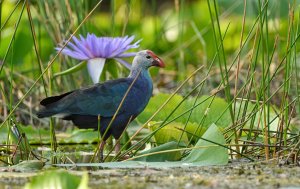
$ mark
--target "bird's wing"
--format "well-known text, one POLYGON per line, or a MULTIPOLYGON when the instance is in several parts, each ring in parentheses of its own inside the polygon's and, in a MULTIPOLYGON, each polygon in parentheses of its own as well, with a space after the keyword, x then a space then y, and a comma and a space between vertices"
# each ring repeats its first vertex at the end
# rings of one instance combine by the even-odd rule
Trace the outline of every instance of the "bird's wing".
POLYGON ((54 96, 48 97, 42 100, 40 103, 42 106, 46 106, 50 104, 54 103, 58 101, 64 97, 74 92, 75 91, 71 91, 57 96, 54 96))
POLYGON ((58 113, 72 114, 89 115, 96 115, 94 116, 100 115, 105 117, 109 117, 114 115, 121 101, 129 87, 132 82, 132 79, 126 78, 122 78, 120 79, 108 81, 104 83, 98 84, 92 87, 84 89, 80 89, 73 92, 64 96, 58 101, 55 104, 58 113))

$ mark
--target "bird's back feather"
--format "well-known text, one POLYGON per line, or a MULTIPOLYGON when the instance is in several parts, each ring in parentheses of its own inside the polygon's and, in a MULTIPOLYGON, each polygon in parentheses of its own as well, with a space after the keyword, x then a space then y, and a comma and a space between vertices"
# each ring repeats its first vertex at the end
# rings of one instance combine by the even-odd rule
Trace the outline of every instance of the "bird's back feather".
POLYGON ((49 97, 43 100, 41 103, 45 107, 37 113, 38 117, 47 117, 52 116, 57 114, 70 115, 74 114, 98 116, 99 115, 106 117, 113 116, 117 109, 119 104, 120 103, 132 81, 132 78, 122 78, 115 80, 111 80, 104 83, 100 83, 88 88, 73 91, 57 96, 49 97))

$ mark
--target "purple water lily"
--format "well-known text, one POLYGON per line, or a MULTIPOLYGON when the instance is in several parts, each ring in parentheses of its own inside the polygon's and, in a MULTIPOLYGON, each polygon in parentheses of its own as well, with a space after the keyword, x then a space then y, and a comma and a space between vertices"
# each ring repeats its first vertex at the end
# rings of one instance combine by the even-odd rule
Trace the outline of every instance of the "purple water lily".
MULTIPOLYGON (((114 59, 129 69, 131 68, 131 65, 122 58, 135 56, 136 53, 126 53, 127 50, 131 49, 138 48, 140 40, 131 45, 134 39, 134 36, 128 37, 129 36, 121 37, 97 37, 96 35, 88 33, 85 39, 81 34, 78 39, 75 36, 72 38, 73 42, 69 42, 66 47, 62 50, 62 54, 64 54, 73 58, 84 61, 87 61, 87 65, 88 71, 94 83, 97 83, 102 72, 106 59, 114 59)), ((57 51, 61 50, 61 46, 56 48, 57 51)))

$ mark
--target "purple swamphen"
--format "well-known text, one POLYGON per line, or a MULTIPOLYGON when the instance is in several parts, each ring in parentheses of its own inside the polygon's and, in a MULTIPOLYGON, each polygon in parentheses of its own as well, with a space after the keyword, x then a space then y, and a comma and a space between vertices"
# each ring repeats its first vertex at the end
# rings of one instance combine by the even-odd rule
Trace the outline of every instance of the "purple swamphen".
MULTIPOLYGON (((114 80, 110 80, 103 83, 98 83, 91 87, 71 91, 58 96, 54 96, 43 99, 40 103, 43 107, 36 115, 40 118, 55 116, 61 117, 65 120, 71 120, 74 124, 80 128, 92 128, 96 130, 98 129, 98 116, 100 116, 100 132, 103 138, 103 141, 100 146, 100 155, 103 159, 103 148, 108 137, 112 135, 115 139, 119 139, 126 126, 138 116, 144 109, 148 103, 153 90, 152 80, 148 70, 151 66, 164 67, 164 62, 151 51, 149 50, 145 50, 138 52, 133 61, 131 71, 128 77, 114 80), (108 127, 116 111, 117 113, 109 128, 108 127), (117 110, 120 105, 119 111, 117 110)), ((120 145, 118 142, 115 149, 116 153, 120 151, 120 145)))

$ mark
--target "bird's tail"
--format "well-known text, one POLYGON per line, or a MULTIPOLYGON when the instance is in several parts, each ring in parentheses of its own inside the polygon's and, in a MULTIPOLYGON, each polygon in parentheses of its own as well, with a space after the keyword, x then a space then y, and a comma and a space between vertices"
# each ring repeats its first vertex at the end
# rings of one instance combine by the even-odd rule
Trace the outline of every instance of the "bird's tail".
POLYGON ((43 118, 52 116, 56 114, 55 112, 51 111, 50 111, 45 108, 46 109, 43 109, 37 112, 36 114, 38 118, 43 118))

